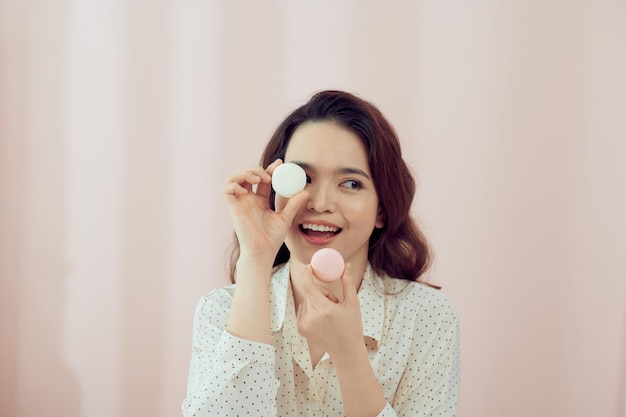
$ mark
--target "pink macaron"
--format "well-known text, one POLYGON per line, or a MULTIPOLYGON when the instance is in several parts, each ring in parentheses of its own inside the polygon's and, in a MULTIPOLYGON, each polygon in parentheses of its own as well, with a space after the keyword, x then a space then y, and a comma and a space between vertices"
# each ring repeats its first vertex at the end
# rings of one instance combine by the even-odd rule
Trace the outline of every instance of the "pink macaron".
POLYGON ((331 282, 341 278, 345 267, 344 259, 339 252, 331 248, 323 248, 314 253, 311 259, 311 264, 315 277, 324 282, 331 282))

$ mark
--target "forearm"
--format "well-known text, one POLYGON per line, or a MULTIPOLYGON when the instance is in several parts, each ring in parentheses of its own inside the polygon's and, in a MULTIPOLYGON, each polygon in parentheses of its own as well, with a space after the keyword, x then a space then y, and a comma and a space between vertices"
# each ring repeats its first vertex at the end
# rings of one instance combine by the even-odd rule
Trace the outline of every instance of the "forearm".
POLYGON ((271 275, 271 263, 261 260, 255 260, 241 257, 237 265, 237 282, 227 325, 227 331, 233 335, 243 339, 267 344, 271 344, 269 286, 271 275))
POLYGON ((252 413, 265 416, 276 416, 276 395, 279 385, 274 373, 275 352, 272 346, 243 340, 224 332, 211 358, 206 357, 199 351, 195 351, 192 361, 187 395, 182 407, 184 417, 207 417, 216 415, 231 416, 246 415, 252 413))
POLYGON ((377 417, 386 405, 387 401, 383 394, 383 390, 374 373, 371 367, 366 349, 364 347, 345 355, 331 357, 336 370, 346 417, 377 417))

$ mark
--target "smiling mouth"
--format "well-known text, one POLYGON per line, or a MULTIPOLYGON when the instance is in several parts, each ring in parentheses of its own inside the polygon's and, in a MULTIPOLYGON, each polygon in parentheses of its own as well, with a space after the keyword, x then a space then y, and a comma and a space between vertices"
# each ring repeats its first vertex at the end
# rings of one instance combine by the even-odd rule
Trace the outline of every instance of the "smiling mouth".
POLYGON ((300 224, 299 228, 302 233, 308 236, 315 238, 329 238, 334 236, 340 233, 342 229, 337 227, 321 225, 313 224, 300 224))

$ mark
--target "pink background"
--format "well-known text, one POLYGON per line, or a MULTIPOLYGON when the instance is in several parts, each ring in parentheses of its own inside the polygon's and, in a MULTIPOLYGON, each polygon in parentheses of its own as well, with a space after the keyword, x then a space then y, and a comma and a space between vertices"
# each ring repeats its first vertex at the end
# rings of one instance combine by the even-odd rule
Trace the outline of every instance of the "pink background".
POLYGON ((304 2, 61 0, 0 1, 0 401, 0 415, 22 417, 177 416, 185 393, 194 306, 202 294, 226 282, 224 253, 232 230, 221 192, 227 175, 256 163, 267 137, 283 116, 319 88, 341 88, 356 92, 376 103, 395 125, 420 183, 415 210, 436 252, 436 264, 429 275, 457 305, 462 322, 462 370, 461 417, 624 417, 626 346, 626 1, 428 0, 412 2, 340 1, 304 2))

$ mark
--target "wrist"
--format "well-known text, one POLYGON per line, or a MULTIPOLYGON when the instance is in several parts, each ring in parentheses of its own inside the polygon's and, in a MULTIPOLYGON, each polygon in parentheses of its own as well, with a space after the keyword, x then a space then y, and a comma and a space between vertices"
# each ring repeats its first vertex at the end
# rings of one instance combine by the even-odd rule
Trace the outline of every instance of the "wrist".
POLYGON ((237 260, 236 264, 237 268, 242 267, 268 268, 271 270, 275 258, 275 254, 259 253, 255 253, 242 250, 237 260))
POLYGON ((354 369, 355 366, 366 363, 369 365, 369 357, 366 346, 363 342, 358 344, 355 344, 353 348, 343 349, 340 351, 329 353, 334 365, 338 370, 341 368, 350 369, 354 369))
POLYGON ((257 286, 269 287, 269 283, 271 279, 273 260, 263 257, 240 256, 236 264, 235 279, 238 284, 250 282, 257 286))
POLYGON ((357 347, 347 354, 344 353, 331 359, 336 370, 345 411, 345 416, 377 416, 384 408, 387 402, 382 388, 370 363, 368 351, 365 345, 361 343, 361 347, 357 347))

